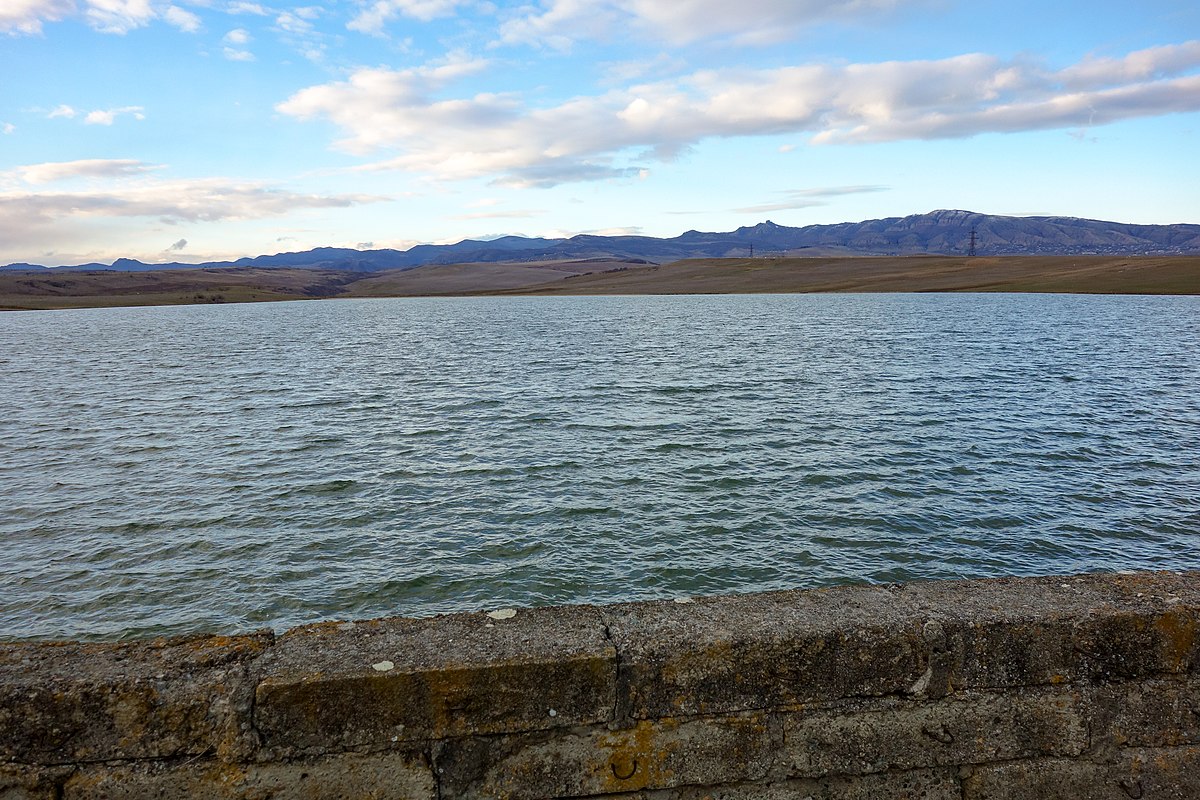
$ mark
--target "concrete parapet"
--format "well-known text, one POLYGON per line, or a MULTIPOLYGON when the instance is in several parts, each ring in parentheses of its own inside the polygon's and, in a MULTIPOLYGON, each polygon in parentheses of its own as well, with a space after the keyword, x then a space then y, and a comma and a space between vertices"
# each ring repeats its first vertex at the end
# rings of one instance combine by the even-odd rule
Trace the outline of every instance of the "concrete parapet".
POLYGON ((616 651, 607 638, 599 609, 580 606, 527 610, 499 620, 479 612, 428 619, 391 619, 352 623, 327 623, 302 627, 283 635, 258 664, 263 674, 255 692, 254 725, 270 758, 357 748, 386 749, 399 742, 427 741, 476 734, 523 732, 613 721, 616 651))
POLYGON ((249 716, 255 683, 253 663, 267 651, 273 638, 269 633, 240 636, 196 636, 142 643, 102 644, 53 643, 0 645, 0 759, 11 762, 48 765, 212 755, 235 759, 251 756, 255 748, 249 716))
POLYGON ((0 645, 0 800, 187 797, 241 800, 308 798, 482 798, 813 799, 1200 798, 1200 572, 1006 579, 838 588, 697 599, 318 624, 275 635, 199 636, 121 644, 19 643, 0 645))

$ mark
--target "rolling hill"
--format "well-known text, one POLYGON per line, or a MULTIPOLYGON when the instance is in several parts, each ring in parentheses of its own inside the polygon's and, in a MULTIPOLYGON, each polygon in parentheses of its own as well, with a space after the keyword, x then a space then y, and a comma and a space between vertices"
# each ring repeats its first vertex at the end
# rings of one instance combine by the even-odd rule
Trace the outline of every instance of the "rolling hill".
MULTIPOLYGON (((231 262, 149 264, 130 259, 119 259, 110 265, 99 263, 54 267, 61 270, 80 271, 105 270, 131 272, 207 268, 299 268, 367 273, 409 269, 427 265, 540 262, 598 259, 661 264, 693 258, 741 258, 753 255, 781 257, 966 255, 973 230, 979 255, 996 256, 1104 255, 1109 256, 1200 254, 1200 224, 1140 225, 1064 217, 1013 217, 952 210, 941 210, 923 214, 839 224, 786 227, 769 221, 727 232, 689 231, 675 237, 577 235, 563 240, 509 236, 487 241, 469 239, 450 245, 419 245, 408 250, 327 248, 242 258, 231 262)), ((38 271, 48 267, 22 263, 0 268, 11 271, 38 271)))

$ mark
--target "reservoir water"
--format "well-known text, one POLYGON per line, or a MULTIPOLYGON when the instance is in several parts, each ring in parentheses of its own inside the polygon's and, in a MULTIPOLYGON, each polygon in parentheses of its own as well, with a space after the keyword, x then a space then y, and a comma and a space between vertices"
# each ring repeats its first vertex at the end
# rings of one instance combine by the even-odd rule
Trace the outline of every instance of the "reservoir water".
POLYGON ((1200 300, 1182 297, 863 295, 400 299, 86 310, 0 314, 0 639, 108 639, 210 630, 282 629, 308 621, 749 591, 841 583, 1200 567, 1200 300))

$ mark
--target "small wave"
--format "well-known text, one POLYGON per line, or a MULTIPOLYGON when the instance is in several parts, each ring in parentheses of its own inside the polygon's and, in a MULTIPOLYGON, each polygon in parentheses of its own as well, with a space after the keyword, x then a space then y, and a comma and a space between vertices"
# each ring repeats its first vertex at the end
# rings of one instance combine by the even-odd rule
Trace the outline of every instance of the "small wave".
POLYGON ((285 498, 296 496, 317 495, 330 495, 344 493, 358 488, 360 483, 351 479, 336 479, 292 487, 281 493, 278 497, 285 498))
POLYGON ((667 453, 680 451, 699 450, 707 449, 705 445, 701 443, 689 442, 667 442, 656 445, 650 449, 654 452, 667 453))
POLYGON ((0 515, 0 636, 119 635, 253 624, 280 628, 317 619, 433 613, 544 602, 598 602, 710 592, 1104 567, 1181 568, 1196 548, 1200 477, 1195 368, 1186 356, 1200 351, 1200 326, 1180 327, 1179 307, 1029 296, 1003 302, 947 296, 774 297, 658 298, 650 321, 645 299, 563 302, 476 299, 239 307, 240 341, 272 341, 269 347, 228 346, 228 312, 206 309, 186 331, 114 312, 106 337, 93 337, 64 314, 39 329, 36 316, 0 333, 8 413, 0 423, 0 476, 9 513, 0 515), (172 368, 218 348, 223 355, 191 373, 172 368), (67 361, 43 358, 47 340, 70 342, 67 361), (327 362, 308 364, 314 340, 327 362), (420 342, 417 348, 377 346, 382 341, 420 342), (754 320, 755 337, 730 320, 754 320), (565 330, 584 345, 563 348, 565 330))
POLYGON ((610 516, 617 513, 616 509, 609 507, 599 507, 580 506, 576 507, 563 507, 558 510, 562 515, 568 518, 581 517, 604 516, 610 516))
POLYGON ((576 461, 564 461, 539 464, 532 464, 521 467, 521 472, 528 475, 537 474, 548 472, 553 472, 582 469, 584 465, 576 461))

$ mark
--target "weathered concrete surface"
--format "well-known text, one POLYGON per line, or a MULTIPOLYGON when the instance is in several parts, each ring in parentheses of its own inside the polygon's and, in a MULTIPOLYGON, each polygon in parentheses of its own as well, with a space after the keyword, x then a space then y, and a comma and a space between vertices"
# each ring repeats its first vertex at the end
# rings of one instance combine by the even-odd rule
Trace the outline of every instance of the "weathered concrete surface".
POLYGON ((963 694, 931 702, 902 701, 884 709, 859 712, 828 710, 815 713, 788 714, 785 718, 785 750, 794 776, 815 777, 832 774, 874 773, 927 767, 974 764, 1050 755, 1077 756, 1089 746, 1089 734, 1078 693, 1056 691, 1025 690, 1011 694, 963 694))
POLYGON ((58 791, 62 784, 76 769, 72 766, 50 767, 35 767, 0 764, 0 800, 59 800, 58 791))
POLYGON ((741 711, 794 705, 854 696, 902 693, 917 683, 928 666, 922 619, 897 607, 895 587, 840 587, 828 589, 697 599, 691 603, 650 602, 619 605, 606 609, 610 631, 620 654, 620 711, 633 719, 741 711))
POLYGON ((603 796, 596 800, 962 800, 961 780, 957 769, 904 771, 859 776, 788 780, 767 784, 757 782, 715 787, 694 787, 603 796))
POLYGON ((975 768, 964 781, 964 800, 1144 800, 1195 800, 1200 797, 1200 748, 1136 749, 1123 752, 1111 763, 1064 759, 1023 761, 975 768))
POLYGON ((262 660, 263 678, 257 688, 254 720, 269 757, 334 751, 357 747, 388 747, 395 743, 477 734, 530 731, 609 721, 613 718, 616 656, 597 608, 581 606, 526 610, 504 620, 477 613, 426 619, 395 619, 301 627, 283 636, 262 660))
POLYGON ((971 592, 955 591, 969 585, 961 582, 931 582, 898 587, 897 601, 941 625, 946 634, 944 664, 952 689, 993 688, 1067 683, 1082 680, 1116 679, 1193 671, 1200 662, 1200 586, 1195 573, 1159 573, 1036 578, 1003 578, 971 583, 971 592))
POLYGON ((0 644, 0 800, 81 800, 194 797, 203 800, 582 798, 829 800, 1200 799, 1200 571, 991 580, 827 589, 676 601, 313 625, 275 636, 193 637, 128 644, 0 644))
POLYGON ((254 746, 250 717, 254 686, 251 663, 268 649, 273 637, 266 633, 233 637, 188 637, 133 644, 13 644, 0 646, 0 760, 38 764, 69 764, 120 759, 155 758, 216 754, 228 759, 244 757, 254 746))
POLYGON ((779 749, 780 737, 764 713, 691 721, 665 720, 655 724, 647 721, 626 729, 593 728, 560 733, 552 737, 533 735, 481 738, 449 743, 436 759, 444 798, 458 800, 497 798, 504 800, 583 796, 690 785, 708 785, 766 779, 779 749))
POLYGON ((1200 590, 1195 573, 1144 573, 1133 575, 1094 575, 824 589, 702 599, 686 605, 658 602, 626 604, 605 609, 613 639, 620 653, 620 712, 637 719, 683 714, 720 713, 889 694, 940 697, 952 691, 1063 684, 1086 679, 1114 679, 1193 671, 1200 662, 1200 590))
POLYGON ((436 784, 430 768, 422 757, 402 754, 369 756, 343 755, 335 758, 242 766, 226 764, 172 764, 150 763, 84 768, 65 782, 62 800, 330 800, 437 800, 436 784))
POLYGON ((1150 748, 1200 744, 1200 674, 1161 679, 1101 685, 1090 698, 1090 712, 1093 746, 1150 748))

